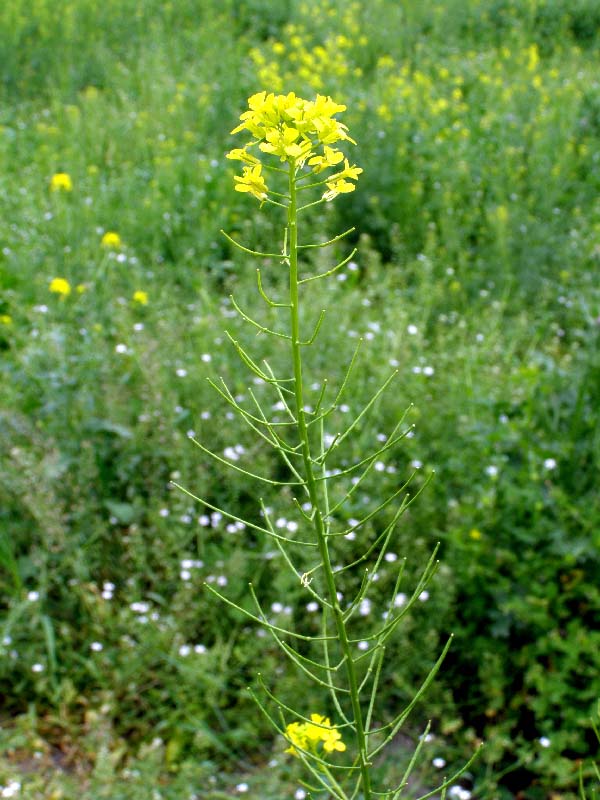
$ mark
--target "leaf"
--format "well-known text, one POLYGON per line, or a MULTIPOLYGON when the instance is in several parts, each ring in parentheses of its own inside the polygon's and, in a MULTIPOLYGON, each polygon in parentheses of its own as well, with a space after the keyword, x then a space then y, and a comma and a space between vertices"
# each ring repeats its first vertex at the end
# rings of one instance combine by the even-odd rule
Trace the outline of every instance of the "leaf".
POLYGON ((106 500, 105 505, 109 512, 123 525, 130 525, 135 520, 136 514, 136 509, 132 504, 119 501, 106 500))

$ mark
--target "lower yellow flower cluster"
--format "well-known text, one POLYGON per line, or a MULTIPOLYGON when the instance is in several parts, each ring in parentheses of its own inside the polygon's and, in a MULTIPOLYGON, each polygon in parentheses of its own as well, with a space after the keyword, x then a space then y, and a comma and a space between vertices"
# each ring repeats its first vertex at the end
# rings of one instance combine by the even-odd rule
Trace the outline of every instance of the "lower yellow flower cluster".
POLYGON ((313 713, 311 717, 312 722, 299 723, 295 722, 287 725, 285 735, 291 745, 284 751, 299 758, 298 749, 312 753, 316 752, 319 744, 322 743, 324 751, 328 753, 336 751, 342 752, 346 750, 346 744, 341 740, 341 735, 335 726, 331 725, 329 718, 313 713))

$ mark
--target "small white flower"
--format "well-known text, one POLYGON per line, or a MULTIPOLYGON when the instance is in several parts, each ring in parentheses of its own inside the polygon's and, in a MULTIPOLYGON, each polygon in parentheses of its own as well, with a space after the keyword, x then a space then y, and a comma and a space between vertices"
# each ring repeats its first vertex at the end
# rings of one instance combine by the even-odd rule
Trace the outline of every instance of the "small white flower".
POLYGON ((234 447, 226 447, 223 452, 224 456, 228 459, 234 461, 238 461, 240 456, 234 447))
POLYGON ((146 602, 138 601, 130 604, 130 609, 136 613, 141 614, 146 614, 150 609, 150 604, 146 602))
POLYGON ((249 787, 247 783, 243 782, 238 784, 237 784, 235 788, 240 793, 245 793, 248 791, 249 787))
POLYGON ((187 375, 188 374, 186 369, 184 368, 177 368, 176 371, 176 375, 179 377, 186 377, 187 375))
POLYGON ((226 576, 222 575, 221 575, 217 577, 216 581, 218 586, 223 587, 227 585, 228 584, 228 580, 226 576))
POLYGON ((470 791, 460 786, 452 786, 449 790, 448 794, 450 797, 457 798, 457 800, 469 800, 472 796, 470 791))
POLYGON ((206 646, 202 644, 198 644, 194 646, 194 652, 197 654, 205 654, 207 650, 206 646))
POLYGON ((40 596, 38 591, 32 591, 28 592, 27 597, 28 601, 33 602, 35 602, 39 600, 39 596, 40 596))
POLYGON ((493 478, 497 477, 499 471, 497 466, 493 465, 489 465, 485 468, 485 472, 488 476, 493 478))
POLYGON ((180 579, 184 581, 189 581, 191 578, 191 572, 188 570, 186 570, 185 569, 180 571, 180 579))
POLYGON ((423 374, 428 377, 432 376, 433 375, 435 371, 433 367, 431 366, 425 366, 423 369, 423 374))
POLYGON ((206 363, 210 362, 212 360, 212 356, 211 355, 207 353, 203 353, 201 356, 201 360, 206 363))
POLYGON ((395 598, 394 601, 394 606, 397 608, 401 607, 405 605, 407 601, 407 597, 405 593, 398 593, 395 598))
POLYGON ((169 509, 165 508, 163 508, 159 510, 159 516, 164 518, 168 517, 170 513, 169 509))
POLYGON ((115 352, 119 354, 126 354, 128 351, 127 345, 122 343, 120 343, 115 346, 115 352))
POLYGON ((90 649, 95 652, 99 652, 103 650, 103 644, 99 642, 92 642, 90 645, 90 649))
POLYGON ((279 602, 275 602, 271 604, 271 609, 274 613, 278 614, 282 613, 283 609, 283 604, 279 602))
POLYGON ((365 651, 369 649, 369 642, 363 640, 358 643, 358 649, 362 651, 365 651))
POLYGON ((186 656, 190 655, 192 649, 190 645, 186 644, 184 644, 179 647, 179 655, 183 657, 188 657, 186 656))
POLYGON ((548 737, 544 736, 539 738, 539 742, 542 747, 547 748, 551 745, 551 741, 548 737))
POLYGON ((11 780, 6 787, 1 788, 0 792, 0 796, 8 798, 12 797, 16 795, 20 792, 21 787, 21 783, 17 781, 11 780))
POLYGON ((310 601, 306 606, 307 611, 311 613, 317 612, 319 608, 318 602, 314 601, 310 601))
POLYGON ((379 472, 381 472, 385 470, 385 463, 380 461, 376 461, 374 465, 374 469, 379 472))
POLYGON ((397 554, 390 552, 389 552, 385 554, 385 559, 388 563, 392 563, 396 561, 397 559, 397 554))
POLYGON ((429 598, 429 592, 425 590, 426 591, 421 592, 418 599, 423 602, 427 601, 429 598))
POLYGON ((417 326, 413 324, 409 324, 407 327, 407 331, 409 335, 415 335, 419 332, 417 326))
POLYGON ((554 470, 557 466, 557 461, 553 458, 546 458, 544 461, 544 468, 548 470, 554 470))
POLYGON ((435 757, 432 761, 433 766, 439 769, 443 768, 446 764, 446 760, 440 757, 435 757))
POLYGON ((40 663, 34 663, 31 668, 34 673, 39 673, 43 672, 44 668, 44 666, 40 663))
POLYGON ((414 459, 410 462, 410 466, 414 469, 418 469, 422 468, 423 464, 422 463, 419 459, 414 459))
POLYGON ((364 598, 361 602, 359 606, 359 614, 362 616, 367 616, 371 613, 372 607, 372 603, 370 599, 364 598))

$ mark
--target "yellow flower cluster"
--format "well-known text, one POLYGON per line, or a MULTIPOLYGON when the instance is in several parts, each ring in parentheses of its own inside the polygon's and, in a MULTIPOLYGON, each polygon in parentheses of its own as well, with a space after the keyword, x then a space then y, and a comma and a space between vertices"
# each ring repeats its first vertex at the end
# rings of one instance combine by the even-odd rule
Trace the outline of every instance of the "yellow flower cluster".
POLYGON ((340 141, 354 142, 348 134, 346 125, 333 118, 336 114, 345 110, 346 106, 336 103, 329 97, 318 95, 313 102, 298 97, 292 92, 286 95, 277 95, 263 91, 251 96, 248 101, 248 109, 240 117, 241 123, 230 133, 234 134, 246 130, 254 137, 244 147, 231 150, 225 157, 245 163, 242 176, 235 176, 235 189, 240 192, 248 192, 261 201, 267 199, 269 190, 262 172, 263 166, 259 159, 247 150, 256 145, 264 153, 278 157, 281 162, 287 162, 294 171, 307 165, 316 174, 339 163, 344 159, 344 169, 332 176, 326 183, 328 189, 322 197, 329 201, 339 194, 354 191, 355 185, 349 181, 355 181, 363 170, 355 166, 351 166, 340 151, 331 146, 340 141))
POLYGON ((108 249, 118 249, 122 246, 122 241, 120 235, 113 231, 108 231, 102 236, 101 243, 102 246, 108 249))
POLYGON ((331 725, 329 718, 313 713, 311 717, 312 722, 306 722, 302 723, 296 722, 287 725, 285 735, 291 745, 284 752, 299 757, 297 748, 310 752, 315 753, 319 744, 322 743, 324 751, 328 753, 336 751, 342 752, 346 751, 346 745, 341 739, 341 735, 335 726, 331 725))
POLYGON ((50 189, 54 192, 60 191, 71 192, 73 188, 72 179, 68 173, 60 172, 53 175, 50 182, 50 189))
POLYGON ((53 293, 57 294, 62 297, 67 297, 71 292, 71 285, 67 279, 57 277, 51 280, 49 287, 49 291, 53 293))

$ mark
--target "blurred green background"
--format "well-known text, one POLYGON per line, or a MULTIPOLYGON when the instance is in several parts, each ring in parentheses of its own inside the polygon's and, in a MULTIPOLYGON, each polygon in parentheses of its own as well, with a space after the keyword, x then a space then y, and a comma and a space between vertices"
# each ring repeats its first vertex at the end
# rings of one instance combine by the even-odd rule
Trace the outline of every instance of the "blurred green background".
MULTIPOLYGON (((410 403, 414 431, 367 483, 348 514, 362 517, 417 469, 416 486, 434 469, 436 476, 399 525, 393 552, 406 560, 406 593, 439 540, 442 566, 425 600, 406 617, 382 680, 383 702, 391 717, 422 681, 450 631, 456 641, 438 679, 397 744, 400 763, 430 718, 435 736, 427 745, 420 781, 425 788, 440 778, 439 758, 454 768, 484 739, 488 746, 455 792, 475 798, 573 798, 596 750, 589 722, 600 693, 600 530, 598 409, 600 405, 600 86, 599 77, 600 6, 596 0, 172 0, 5 0, 0 9, 0 600, 1 786, 18 780, 22 798, 142 798, 297 797, 297 774, 245 692, 260 670, 284 699, 303 692, 316 709, 323 705, 265 638, 201 588, 207 580, 240 600, 251 576, 275 617, 310 620, 303 591, 280 567, 270 545, 171 488, 174 479, 213 504, 256 520, 258 487, 209 459, 187 439, 191 433, 240 464, 277 477, 278 464, 206 383, 222 374, 241 397, 252 383, 223 332, 227 330, 275 364, 286 364, 285 351, 255 335, 231 310, 231 291, 245 308, 256 308, 255 265, 229 246, 220 228, 257 250, 280 245, 282 218, 232 190, 234 167, 223 155, 240 141, 229 136, 250 95, 259 90, 329 95, 348 106, 343 118, 357 144, 350 155, 364 170, 354 194, 319 209, 308 222, 313 240, 327 239, 355 224, 358 253, 347 269, 312 294, 308 307, 334 307, 309 358, 310 376, 337 384, 359 336, 365 338, 356 381, 337 422, 350 418, 395 367, 401 376, 345 452, 352 459, 391 429, 410 403), (69 294, 49 290, 56 278, 69 282, 69 294)), ((387 561, 363 618, 367 631, 394 583, 397 563, 387 561)), ((286 496, 268 491, 264 498, 286 526, 295 520, 286 496)), ((280 263, 263 268, 264 282, 275 295, 286 282, 280 263)), ((340 561, 362 552, 363 539, 339 546, 340 561)), ((324 252, 309 266, 327 269, 324 252)))

